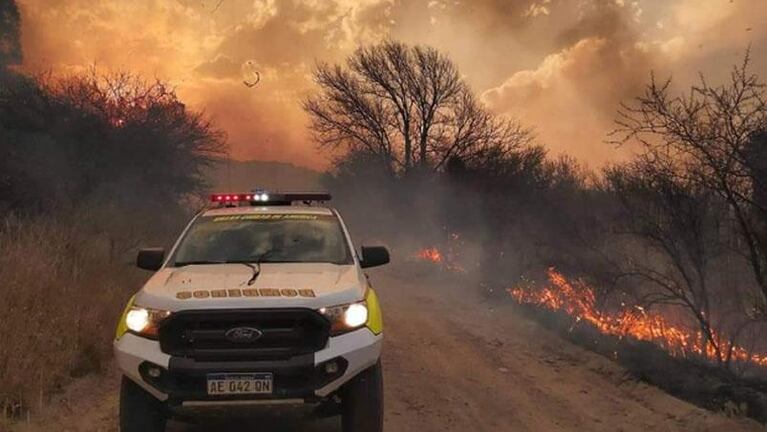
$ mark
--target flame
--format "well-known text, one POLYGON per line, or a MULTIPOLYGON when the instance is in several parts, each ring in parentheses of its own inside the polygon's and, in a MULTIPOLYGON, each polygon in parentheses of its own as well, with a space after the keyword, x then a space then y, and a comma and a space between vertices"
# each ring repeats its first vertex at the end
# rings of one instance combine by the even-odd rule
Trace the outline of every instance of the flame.
MULTIPOLYGON (((449 271, 463 274, 467 273, 464 267, 457 262, 457 255, 454 251, 454 247, 450 247, 446 253, 442 253, 437 247, 430 247, 419 250, 415 254, 415 258, 421 260, 427 261, 440 266, 449 271)), ((451 240, 457 240, 459 236, 455 235, 451 236, 451 240)))
MULTIPOLYGON (((563 311, 578 322, 585 321, 597 328, 601 333, 623 338, 628 337, 656 344, 674 356, 683 357, 698 356, 713 361, 724 360, 712 343, 705 343, 706 339, 701 331, 694 331, 680 325, 675 324, 660 314, 647 311, 640 306, 623 306, 622 310, 613 313, 600 311, 596 304, 596 297, 593 289, 581 281, 572 282, 552 268, 547 272, 551 286, 540 288, 527 288, 517 287, 507 290, 518 303, 533 305, 555 311, 563 311)), ((767 355, 756 354, 740 346, 734 346, 721 334, 713 331, 713 339, 717 341, 721 353, 732 352, 731 357, 733 361, 748 362, 767 368, 767 355)))
POLYGON ((443 259, 442 253, 435 247, 430 248, 426 248, 421 250, 416 253, 416 258, 417 258, 435 263, 442 263, 443 259))

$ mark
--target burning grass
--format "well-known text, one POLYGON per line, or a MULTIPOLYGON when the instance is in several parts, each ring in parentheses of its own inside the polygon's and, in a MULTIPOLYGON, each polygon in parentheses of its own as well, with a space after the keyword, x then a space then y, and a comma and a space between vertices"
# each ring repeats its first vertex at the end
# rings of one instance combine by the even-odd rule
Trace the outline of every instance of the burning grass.
MULTIPOLYGON (((767 369, 767 353, 761 353, 733 343, 726 335, 713 329, 711 335, 716 344, 710 343, 710 338, 700 330, 695 330, 681 322, 672 320, 663 314, 656 311, 648 310, 640 305, 621 304, 617 310, 601 310, 597 303, 595 290, 581 280, 570 280, 552 267, 548 271, 549 286, 539 287, 532 284, 526 286, 519 286, 507 289, 508 293, 519 303, 565 313, 577 323, 584 322, 594 326, 601 334, 653 343, 673 356, 688 359, 703 359, 713 363, 726 364, 737 363, 767 369)), ((438 265, 445 270, 466 273, 458 262, 454 244, 445 254, 437 247, 423 248, 415 253, 415 259, 438 265)), ((451 240, 458 240, 459 236, 454 236, 451 240)))
MULTIPOLYGON (((591 350, 610 357, 625 367, 633 377, 663 389, 673 395, 707 409, 724 413, 731 416, 747 416, 767 424, 767 382, 760 379, 738 377, 729 370, 722 367, 718 353, 705 342, 702 332, 694 330, 680 322, 673 321, 659 312, 649 311, 639 306, 622 304, 612 311, 599 307, 594 288, 580 280, 570 280, 554 269, 548 269, 548 285, 540 287, 532 285, 507 290, 515 300, 529 311, 534 318, 555 330, 563 332, 566 338, 591 350)), ((731 356, 734 361, 745 369, 757 369, 762 377, 767 367, 767 356, 730 343, 722 333, 713 332, 719 343, 731 356)))
POLYGON ((463 274, 467 273, 465 267, 460 263, 461 259, 461 255, 460 251, 465 248, 460 235, 456 233, 452 233, 448 237, 447 245, 444 254, 440 248, 434 246, 420 249, 412 255, 417 260, 433 264, 451 272, 463 274))
MULTIPOLYGON (((757 371, 752 376, 764 377, 767 372, 767 355, 730 342, 726 335, 721 332, 711 331, 721 351, 716 351, 703 334, 677 313, 673 314, 665 310, 649 310, 641 306, 622 303, 608 307, 599 301, 596 290, 580 279, 571 280, 551 267, 547 272, 548 283, 541 285, 531 283, 506 289, 523 312, 575 343, 613 359, 625 367, 634 378, 658 387, 675 396, 710 410, 723 412, 728 415, 747 416, 767 424, 767 382, 762 379, 742 378, 723 366, 720 356, 728 356, 742 370, 757 371)), ((437 265, 444 270, 450 270, 449 254, 441 252, 439 248, 425 248, 414 256, 420 260, 437 265)))
POLYGON ((520 303, 533 305, 555 311, 563 311, 577 322, 586 322, 594 326, 601 333, 622 338, 629 337, 642 341, 650 342, 660 347, 673 356, 685 358, 702 358, 712 362, 721 362, 723 353, 736 362, 767 367, 767 355, 753 352, 741 346, 733 344, 723 335, 715 331, 712 332, 720 349, 719 353, 701 331, 695 331, 683 325, 673 322, 662 314, 647 310, 639 305, 622 305, 621 309, 614 312, 598 310, 594 288, 579 280, 571 281, 551 267, 548 272, 550 285, 542 288, 530 287, 515 287, 508 290, 512 297, 520 303))

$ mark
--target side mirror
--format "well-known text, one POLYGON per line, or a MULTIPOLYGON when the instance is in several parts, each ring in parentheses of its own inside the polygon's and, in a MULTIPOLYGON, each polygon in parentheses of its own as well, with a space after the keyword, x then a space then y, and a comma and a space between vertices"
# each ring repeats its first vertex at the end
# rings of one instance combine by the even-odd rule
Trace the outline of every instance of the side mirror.
POLYGON ((384 265, 390 262, 390 255, 388 249, 382 246, 363 246, 361 249, 362 253, 361 266, 363 268, 369 268, 384 265))
POLYGON ((148 248, 139 250, 137 257, 136 264, 139 268, 152 271, 158 271, 162 266, 165 259, 165 250, 162 248, 148 248))

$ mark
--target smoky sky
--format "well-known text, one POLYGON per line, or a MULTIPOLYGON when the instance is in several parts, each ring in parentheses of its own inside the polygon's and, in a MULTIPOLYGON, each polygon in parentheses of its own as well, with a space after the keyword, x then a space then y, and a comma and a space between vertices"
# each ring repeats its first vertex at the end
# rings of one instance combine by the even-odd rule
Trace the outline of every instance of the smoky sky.
POLYGON ((22 59, 22 54, 20 40, 20 16, 18 8, 14 0, 0 0, 0 74, 9 66, 18 65, 22 59))
POLYGON ((209 114, 227 132, 234 158, 282 160, 316 168, 327 167, 328 160, 310 140, 300 102, 315 89, 310 73, 317 61, 342 62, 356 47, 390 38, 413 44, 429 44, 449 54, 486 105, 500 115, 516 117, 536 129, 538 138, 553 154, 568 153, 595 167, 624 158, 632 149, 616 149, 603 142, 620 103, 638 94, 653 71, 662 76, 673 74, 678 89, 691 85, 701 71, 714 80, 722 80, 750 45, 754 58, 752 70, 767 79, 767 0, 262 0, 19 0, 24 69, 31 72, 73 73, 92 67, 108 70, 127 70, 171 82, 188 104, 209 114), (262 78, 253 88, 243 85, 243 63, 255 64, 262 78))

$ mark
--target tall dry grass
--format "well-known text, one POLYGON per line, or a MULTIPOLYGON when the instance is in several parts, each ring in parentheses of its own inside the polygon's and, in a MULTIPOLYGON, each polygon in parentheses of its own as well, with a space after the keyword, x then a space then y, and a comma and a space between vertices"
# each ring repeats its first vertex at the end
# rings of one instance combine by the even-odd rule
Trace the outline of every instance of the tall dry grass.
POLYGON ((19 417, 45 402, 48 396, 68 380, 103 368, 111 355, 111 342, 116 322, 127 299, 139 286, 146 274, 134 269, 126 255, 116 259, 112 253, 113 241, 102 235, 95 234, 73 217, 68 220, 42 219, 31 221, 13 217, 0 218, 0 411, 0 419, 19 417))

